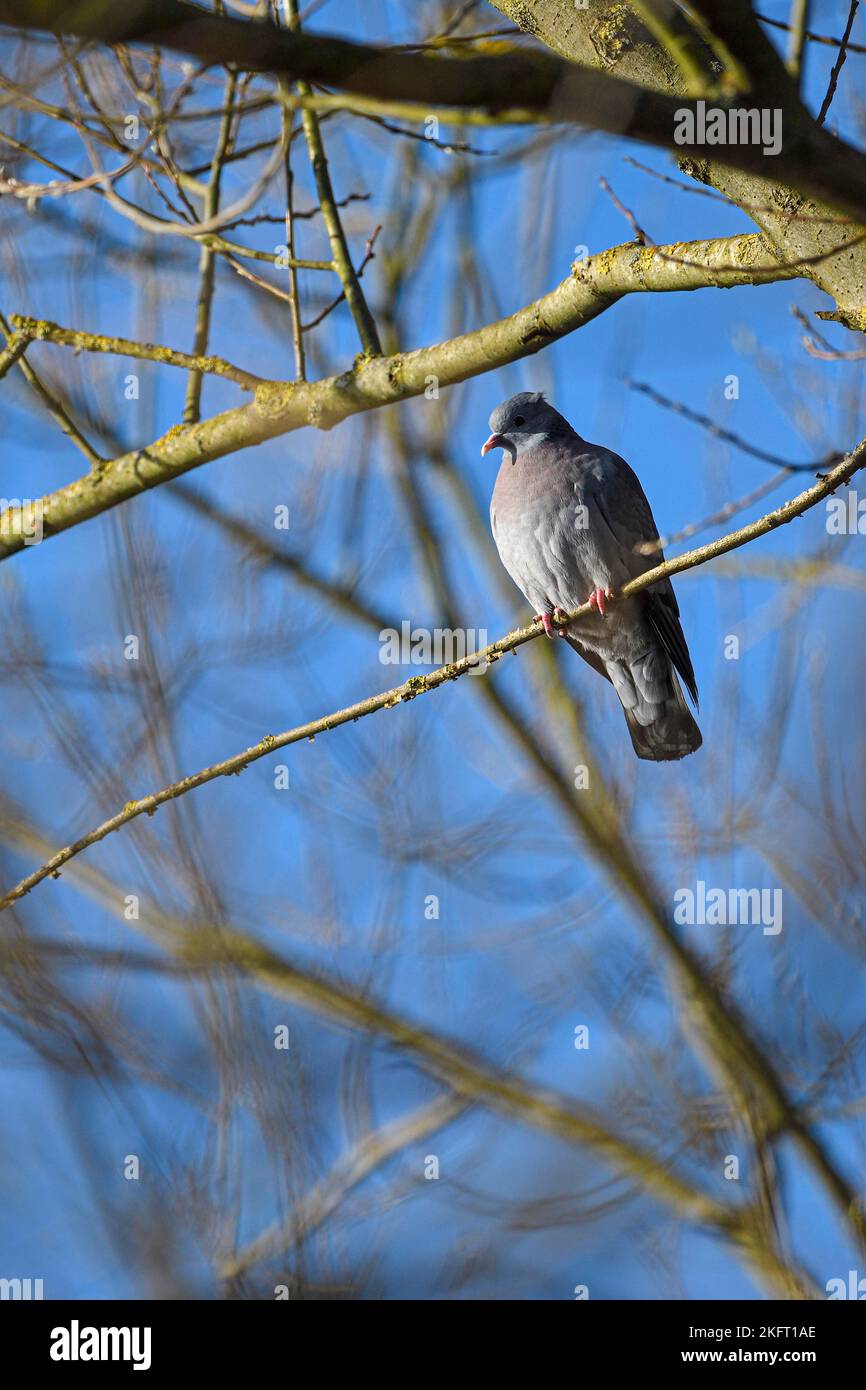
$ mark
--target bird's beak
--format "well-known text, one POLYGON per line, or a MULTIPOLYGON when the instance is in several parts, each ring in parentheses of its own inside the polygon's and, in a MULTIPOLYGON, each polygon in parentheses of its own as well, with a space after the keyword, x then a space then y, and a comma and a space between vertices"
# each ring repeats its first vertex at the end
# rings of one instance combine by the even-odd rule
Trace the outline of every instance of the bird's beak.
POLYGON ((503 439, 501 435, 495 433, 490 435, 481 448, 481 455, 484 456, 491 450, 497 447, 501 447, 503 443, 503 439))

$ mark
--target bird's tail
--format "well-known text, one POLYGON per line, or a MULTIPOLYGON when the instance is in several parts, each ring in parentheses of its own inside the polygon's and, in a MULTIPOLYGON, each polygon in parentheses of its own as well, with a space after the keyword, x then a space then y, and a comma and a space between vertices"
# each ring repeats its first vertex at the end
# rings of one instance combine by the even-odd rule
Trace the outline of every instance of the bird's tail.
POLYGON ((621 701, 635 752, 640 759, 659 761, 678 760, 697 750, 702 744, 701 732, 687 705, 677 676, 666 656, 662 659, 667 669, 663 672, 659 669, 661 653, 654 652, 628 666, 621 662, 606 662, 607 672, 621 701))
POLYGON ((650 724, 641 724, 634 712, 623 707, 627 724, 635 752, 640 759, 662 761, 678 760, 697 750, 702 744, 701 732, 684 699, 677 678, 673 676, 674 694, 666 700, 650 724))

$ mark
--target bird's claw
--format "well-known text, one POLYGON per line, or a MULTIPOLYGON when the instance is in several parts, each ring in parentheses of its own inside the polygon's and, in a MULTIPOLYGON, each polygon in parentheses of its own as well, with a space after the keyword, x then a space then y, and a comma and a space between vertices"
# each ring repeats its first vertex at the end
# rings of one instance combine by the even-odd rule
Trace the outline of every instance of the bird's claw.
POLYGON ((605 602, 613 598, 613 592, 610 590, 605 590, 601 588, 597 588, 589 595, 588 602, 590 608, 597 610, 601 617, 605 618, 605 602))
POLYGON ((564 635, 564 630, 553 626, 553 619, 558 623, 567 617, 565 610, 560 607, 553 608, 552 614, 545 612, 534 615, 533 622, 543 624, 545 634, 550 638, 564 635))

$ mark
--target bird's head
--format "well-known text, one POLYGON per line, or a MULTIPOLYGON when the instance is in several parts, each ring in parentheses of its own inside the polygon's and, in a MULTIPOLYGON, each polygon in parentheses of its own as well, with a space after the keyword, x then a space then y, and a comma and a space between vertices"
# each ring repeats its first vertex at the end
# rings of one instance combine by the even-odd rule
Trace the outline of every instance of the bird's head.
POLYGON ((510 454, 512 463, 526 448, 531 448, 565 423, 555 409, 547 403, 542 392, 523 392, 511 397, 494 410, 489 419, 490 435, 481 448, 482 457, 494 448, 502 448, 510 454))

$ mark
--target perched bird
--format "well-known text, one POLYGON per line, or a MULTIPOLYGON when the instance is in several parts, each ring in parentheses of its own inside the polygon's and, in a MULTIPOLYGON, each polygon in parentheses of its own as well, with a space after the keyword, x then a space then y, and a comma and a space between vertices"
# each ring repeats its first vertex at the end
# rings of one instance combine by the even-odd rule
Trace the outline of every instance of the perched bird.
POLYGON ((701 733, 686 704, 677 672, 697 708, 697 687, 672 585, 667 578, 607 608, 614 591, 665 559, 659 547, 644 553, 642 542, 658 543, 658 531, 639 480, 626 462, 611 451, 583 440, 540 393, 522 392, 505 401, 489 416, 490 435, 480 451, 505 450, 490 506, 492 531, 502 562, 550 636, 556 630, 600 674, 610 680, 622 705, 637 757, 657 761, 677 760, 701 747, 701 733), (553 628, 550 620, 589 601, 594 611, 566 627, 553 628))

